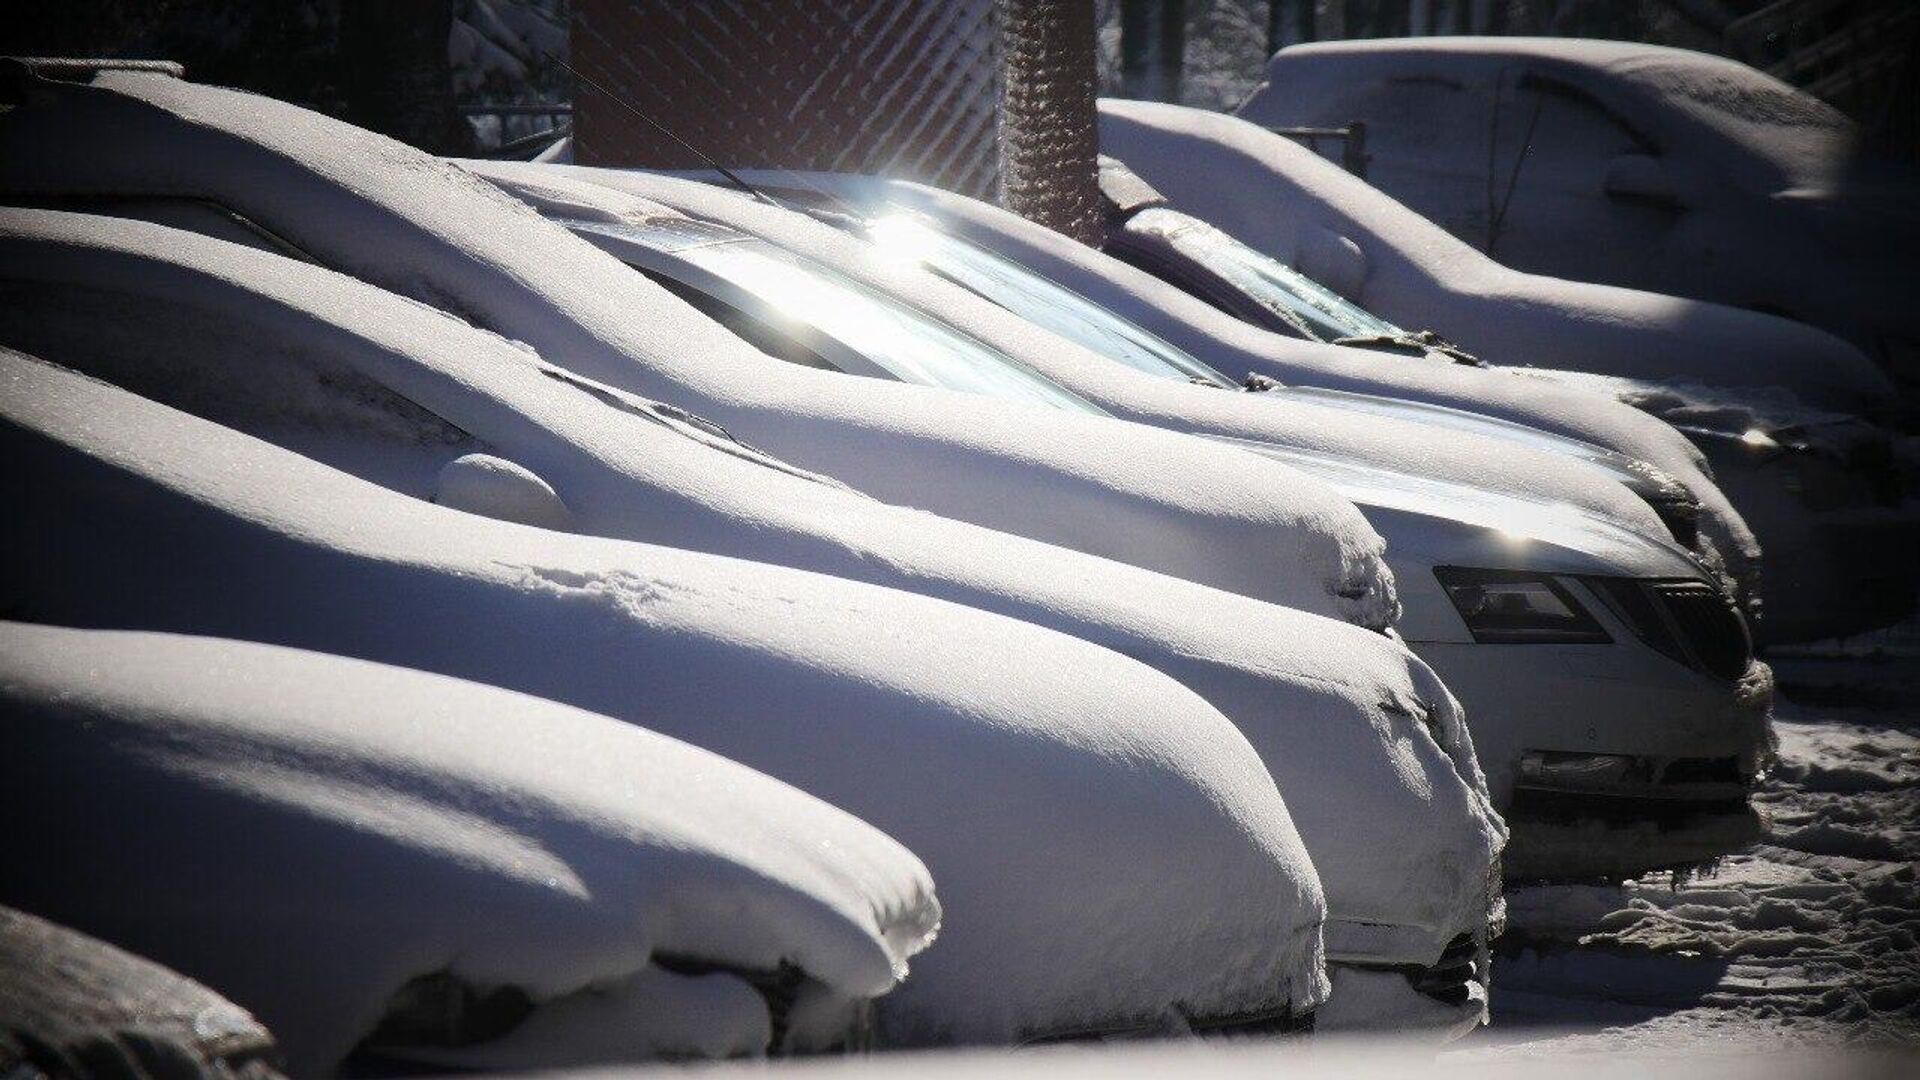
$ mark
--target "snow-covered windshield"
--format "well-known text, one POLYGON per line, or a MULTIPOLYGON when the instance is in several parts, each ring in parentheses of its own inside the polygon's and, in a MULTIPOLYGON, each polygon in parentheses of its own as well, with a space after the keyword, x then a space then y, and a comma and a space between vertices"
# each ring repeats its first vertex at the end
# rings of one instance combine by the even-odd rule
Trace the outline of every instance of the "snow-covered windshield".
POLYGON ((1007 399, 1031 401, 1059 409, 1104 415, 1104 411, 1001 352, 926 315, 781 248, 720 227, 691 221, 638 227, 569 221, 576 231, 614 231, 725 283, 758 303, 753 317, 813 329, 896 380, 1007 399))
POLYGON ((1344 338, 1403 335, 1405 331, 1356 305, 1281 262, 1254 249, 1218 229, 1190 215, 1163 207, 1151 207, 1131 217, 1124 226, 1130 232, 1155 237, 1213 272, 1310 339, 1329 343, 1344 338))
POLYGON ((1199 380, 1225 387, 1235 386, 1232 380, 1199 359, 1118 314, 1013 261, 905 214, 893 213, 867 223, 867 236, 885 257, 910 259, 1030 322, 1149 375, 1185 381, 1199 380))

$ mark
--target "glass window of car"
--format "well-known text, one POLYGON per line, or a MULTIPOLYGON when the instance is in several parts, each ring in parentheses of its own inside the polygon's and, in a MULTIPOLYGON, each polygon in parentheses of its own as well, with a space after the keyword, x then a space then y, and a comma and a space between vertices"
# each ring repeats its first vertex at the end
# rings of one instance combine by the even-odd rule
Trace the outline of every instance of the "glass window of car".
POLYGON ((1342 297, 1285 264, 1254 249, 1195 217, 1163 207, 1152 207, 1134 215, 1124 227, 1130 233, 1154 238, 1206 267, 1310 340, 1333 342, 1347 338, 1403 335, 1403 330, 1342 297))
POLYGON ((1235 384, 1218 370, 1122 316, 1016 262, 907 215, 895 213, 868 222, 867 236, 884 256, 909 259, 1034 324, 1145 373, 1159 377, 1231 387, 1235 384))
MULTIPOLYGON (((718 227, 699 229, 708 239, 689 243, 686 236, 655 241, 648 233, 631 229, 621 234, 664 256, 658 264, 644 269, 654 277, 675 279, 679 295, 704 294, 694 305, 770 355, 813 366, 1008 399, 1031 401, 1059 409, 1103 415, 1105 410, 1051 381, 1018 360, 919 311, 782 248, 718 227)), ((613 232, 617 227, 572 221, 576 230, 613 232)))

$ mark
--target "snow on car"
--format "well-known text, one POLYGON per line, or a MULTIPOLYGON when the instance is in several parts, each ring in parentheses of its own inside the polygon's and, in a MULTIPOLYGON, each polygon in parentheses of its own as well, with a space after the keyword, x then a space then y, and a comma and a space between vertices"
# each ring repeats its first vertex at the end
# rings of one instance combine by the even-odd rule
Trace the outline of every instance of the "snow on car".
POLYGON ((1825 328, 1873 354, 1910 390, 1920 387, 1920 313, 1910 301, 1920 239, 1920 181, 1909 168, 1874 158, 1857 126, 1829 105, 1743 63, 1688 50, 1632 42, 1522 37, 1449 37, 1315 43, 1282 49, 1267 67, 1267 81, 1238 109, 1240 117, 1267 126, 1367 125, 1367 182, 1497 260, 1526 272, 1619 285, 1779 314, 1825 328))
POLYGON ((300 650, 208 638, 0 623, 0 706, 10 737, 0 776, 35 812, 14 820, 0 863, 0 897, 161 961, 233 998, 277 1032, 294 1075, 329 1075, 345 1061, 532 1068, 674 1056, 727 1056, 858 1043, 874 997, 891 989, 938 928, 939 909, 925 866, 900 844, 842 811, 724 758, 616 720, 475 683, 300 650))
POLYGON ((143 222, 46 211, 11 211, 0 225, 0 339, 24 343, 45 357, 423 499, 481 514, 794 566, 940 597, 1043 625, 1119 651, 1182 681, 1234 721, 1277 779, 1327 890, 1327 938, 1336 987, 1367 972, 1393 971, 1399 993, 1382 995, 1375 1023, 1456 1030, 1482 1016, 1486 969, 1445 955, 1462 935, 1478 947, 1498 915, 1484 886, 1501 837, 1459 708, 1443 684, 1400 644, 1378 633, 1107 560, 877 502, 746 448, 670 409, 560 371, 523 348, 350 278, 281 257, 143 222), (1423 823, 1412 843, 1403 823, 1423 823))
POLYGON ((871 380, 853 380, 773 361, 613 259, 456 167, 313 112, 240 92, 200 86, 159 74, 108 71, 83 84, 39 80, 27 104, 0 115, 0 187, 14 199, 69 204, 87 194, 203 202, 246 219, 321 262, 527 343, 566 370, 697 412, 797 465, 827 473, 879 497, 1377 628, 1389 626, 1396 610, 1379 540, 1352 506, 1312 480, 1272 462, 1098 415, 1077 416, 871 380))
POLYGON ((1872 415, 1895 406, 1894 386, 1871 359, 1847 342, 1809 326, 1762 313, 1616 287, 1533 275, 1507 268, 1303 146, 1245 119, 1166 104, 1104 99, 1099 102, 1101 147, 1190 213, 1402 327, 1432 330, 1492 364, 1594 372, 1652 380, 1693 379, 1726 386, 1786 388, 1814 406, 1872 415))
MULTIPOLYGON (((1065 635, 955 604, 783 567, 494 521, 391 492, 259 440, 16 353, 0 353, 0 450, 10 462, 0 486, 10 511, 0 522, 7 610, 62 624, 208 634, 307 648, 470 679, 612 716, 730 757, 861 817, 914 850, 941 884, 941 941, 876 1008, 877 1035, 888 1044, 1029 1039, 1070 1031, 1230 1022, 1244 1014, 1284 1018, 1323 999, 1322 889, 1274 782, 1240 732, 1191 691, 1134 661, 1065 635)), ((1422 737, 1402 727, 1386 740, 1397 766, 1416 768, 1422 737)), ((385 412, 410 440, 442 431, 429 418, 385 412)))
MULTIPOLYGON (((1626 873, 1713 857, 1746 842, 1758 829, 1747 795, 1770 750, 1766 716, 1772 690, 1765 666, 1754 662, 1746 628, 1722 591, 1683 550, 1611 520, 1557 501, 1550 485, 1519 495, 1401 473, 1359 457, 1241 437, 1232 442, 1319 477, 1358 504, 1388 541, 1388 562, 1408 583, 1401 633, 1471 693, 1465 699, 1498 806, 1513 808, 1517 830, 1508 865, 1524 876, 1626 873), (1610 603, 1624 612, 1605 629, 1586 609, 1610 603), (1572 681, 1584 686, 1576 707, 1553 707, 1572 681), (1596 824, 1617 842, 1586 842, 1596 824), (1569 826, 1583 839, 1569 844, 1569 826)), ((760 340, 794 322, 837 337, 819 302, 783 311, 753 287, 767 267, 751 259, 731 289, 721 284, 729 264, 709 255, 676 284, 732 308, 714 315, 760 340)), ((616 182, 744 223, 753 218, 735 195, 653 177, 630 177, 616 182)), ((878 299, 914 268, 884 262, 858 247, 833 263, 878 299)), ((999 328, 929 286, 909 294, 986 338, 999 328)), ((1014 332, 999 338, 1034 372, 1057 370, 1038 345, 1014 332)), ((660 258, 682 250, 687 237, 677 234, 634 258, 669 276, 682 269, 660 258)), ((1083 374, 1069 389, 1120 407, 1127 405, 1083 374)), ((814 254, 858 241, 829 230, 805 248, 814 254)), ((1139 377, 1190 391, 1202 405, 1224 395, 1182 385, 1184 379, 1139 377)), ((755 220, 766 233, 794 241, 804 230, 755 220)), ((933 379, 913 368, 875 366, 893 377, 933 379)), ((700 246, 738 243, 707 231, 692 238, 700 246)), ((1273 404, 1254 397, 1234 397, 1256 412, 1273 404)), ((886 325, 899 325, 915 312, 894 308, 886 325)), ((1122 365, 1094 356, 1090 364, 1130 374, 1122 365)), ((639 241, 647 233, 630 227, 614 238, 639 241)), ((763 213, 791 223, 796 215, 771 207, 763 213)), ((842 348, 866 346, 856 329, 842 348)))
POLYGON ((1492 490, 1579 507, 1662 537, 1668 532, 1650 507, 1606 474, 1563 456, 1386 417, 1362 417, 1305 400, 1257 398, 1196 385, 1189 370, 1142 371, 1105 355, 1086 340, 1054 333, 925 268, 930 233, 902 237, 903 224, 857 237, 782 207, 686 179, 565 166, 476 162, 469 167, 564 222, 570 201, 548 202, 550 192, 570 179, 612 188, 615 208, 622 190, 669 206, 695 219, 613 225, 578 221, 578 233, 673 289, 753 342, 781 348, 779 339, 798 335, 827 355, 799 360, 834 369, 1073 408, 1077 397, 1123 419, 1179 431, 1257 440, 1354 459, 1420 476, 1471 481, 1492 490), (951 342, 952 363, 934 367, 939 342, 951 342))

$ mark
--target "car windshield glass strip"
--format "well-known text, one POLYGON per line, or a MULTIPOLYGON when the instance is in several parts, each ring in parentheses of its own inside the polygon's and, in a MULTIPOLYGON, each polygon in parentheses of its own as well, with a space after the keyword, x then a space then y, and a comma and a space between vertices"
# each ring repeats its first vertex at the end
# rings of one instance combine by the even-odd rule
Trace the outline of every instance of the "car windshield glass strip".
POLYGON ((1152 235, 1222 276, 1268 310, 1295 324, 1302 324, 1307 337, 1325 342, 1351 337, 1400 336, 1406 332, 1354 304, 1297 271, 1192 216, 1162 207, 1142 211, 1127 222, 1127 230, 1152 235))
POLYGON ((1149 375, 1184 381, 1200 380, 1227 388, 1236 385, 1222 373, 1164 339, 1021 264, 904 214, 894 213, 869 222, 866 234, 883 256, 918 263, 1034 324, 1149 375))
POLYGON ((757 299, 781 320, 815 328, 901 381, 1009 399, 1032 401, 1060 409, 1104 415, 1104 411, 1008 356, 923 314, 776 247, 758 242, 690 246, 676 256, 725 280, 757 299))

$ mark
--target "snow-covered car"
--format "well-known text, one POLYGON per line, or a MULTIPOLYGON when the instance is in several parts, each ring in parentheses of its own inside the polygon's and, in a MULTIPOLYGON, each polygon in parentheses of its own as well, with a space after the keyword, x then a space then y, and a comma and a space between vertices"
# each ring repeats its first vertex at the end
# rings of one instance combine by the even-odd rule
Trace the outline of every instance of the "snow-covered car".
POLYGON ((0 198, 73 206, 88 196, 196 200, 252 223, 321 262, 529 345, 568 371, 693 411, 797 465, 832 475, 878 497, 1380 629, 1390 624, 1396 610, 1379 540, 1354 508, 1325 487, 1276 463, 1110 418, 815 371, 770 359, 632 270, 462 170, 362 129, 281 102, 147 72, 103 71, 83 83, 37 79, 23 104, 0 113, 0 198))
MULTIPOLYGON (((853 234, 761 199, 682 178, 528 163, 472 162, 468 166, 652 278, 762 350, 808 366, 1012 398, 1030 398, 1062 408, 1084 401, 1122 419, 1185 432, 1257 440, 1335 455, 1419 476, 1470 481, 1492 490, 1576 506, 1661 537, 1669 530, 1653 509, 1610 474, 1575 459, 1466 432, 1334 408, 1303 398, 1216 392, 1230 385, 1217 378, 1199 386, 1190 370, 1152 369, 1114 362, 1101 341, 1055 331, 980 294, 980 282, 928 269, 938 233, 897 220, 853 234), (577 217, 596 187, 607 189, 597 207, 621 224, 577 217), (622 193, 671 207, 692 219, 652 216, 622 193)), ((1002 263, 985 273, 1018 274, 1020 268, 1002 263)), ((1007 292, 1030 292, 1029 280, 1007 286, 1007 292)), ((961 254, 992 261, 991 253, 975 250, 961 254)))
POLYGON ((1920 175, 1873 154, 1856 125, 1821 100, 1736 60, 1636 42, 1520 37, 1449 37, 1328 42, 1289 47, 1271 58, 1265 83, 1238 109, 1238 116, 1269 127, 1366 124, 1367 181, 1500 262, 1528 272, 1691 297, 1788 316, 1837 333, 1877 357, 1910 394, 1920 389, 1920 311, 1911 301, 1920 243, 1920 175))
MULTIPOLYGON (((1898 435, 1857 417, 1809 409, 1787 392, 1707 386, 1678 380, 1658 382, 1580 372, 1521 370, 1594 391, 1657 416, 1683 432, 1704 453, 1716 482, 1738 508, 1777 572, 1759 575, 1760 638, 1775 643, 1818 640, 1890 625, 1910 615, 1920 591, 1920 565, 1900 555, 1920 542, 1920 508, 1913 504, 1920 472, 1898 435)), ((1382 319, 1268 255, 1175 208, 1110 158, 1101 168, 1110 207, 1105 250, 1249 323, 1308 340, 1470 363, 1478 359, 1429 332, 1411 332, 1382 319)), ((1543 436, 1504 425, 1487 433, 1535 444, 1543 436)), ((1395 413, 1381 401, 1339 397, 1348 407, 1395 413)), ((1592 453, 1569 439, 1551 447, 1586 459, 1592 453)), ((1446 416, 1422 411, 1433 423, 1466 423, 1451 409, 1446 416)))
MULTIPOLYGON (((1372 1023, 1456 1031, 1482 1016, 1486 970, 1476 958, 1499 911, 1473 874, 1492 876, 1501 837, 1457 702, 1424 664, 1385 635, 1096 557, 878 502, 759 454, 672 410, 556 369, 525 349, 350 278, 271 254, 137 221, 43 211, 11 211, 0 224, 1 337, 124 387, 414 496, 489 516, 788 565, 952 600, 1071 634, 1140 660, 1192 688, 1238 726, 1281 786, 1329 897, 1326 934, 1336 1002, 1345 984, 1393 971, 1400 993, 1373 993, 1372 1023), (1422 821, 1417 843, 1407 842, 1405 821, 1422 821)), ((1320 1024, 1336 1031, 1356 1011, 1336 1007, 1320 1024)))
POLYGON ((1688 380, 1730 387, 1782 387, 1813 406, 1875 417, 1899 407, 1894 385, 1871 358, 1849 343, 1815 327, 1760 312, 1612 286, 1535 275, 1508 268, 1305 147, 1246 119, 1168 104, 1102 99, 1098 107, 1102 151, 1120 160, 1179 207, 1403 328, 1433 331, 1488 363, 1623 376, 1651 381, 1688 380))
POLYGON ((899 843, 844 812, 723 757, 600 715, 461 680, 301 650, 213 638, 0 623, 0 707, 10 742, 0 776, 35 811, 14 820, 0 862, 0 897, 166 963, 237 1000, 278 1033, 294 1075, 329 1075, 345 1061, 534 1068, 678 1056, 717 1057, 858 1043, 872 998, 892 988, 939 927, 939 908, 926 867, 899 843))
MULTIPOLYGON (((1509 865, 1525 876, 1623 873, 1710 858, 1752 839, 1757 819, 1747 801, 1754 778, 1769 756, 1770 674, 1754 661, 1744 622, 1720 587, 1685 550, 1662 538, 1660 526, 1638 529, 1552 497, 1551 485, 1520 494, 1414 475, 1324 450, 1223 433, 1217 426, 1211 434, 1321 477, 1357 503, 1388 541, 1389 564, 1411 578, 1401 630, 1415 650, 1432 647, 1475 688, 1465 702, 1497 805, 1512 807, 1516 832, 1509 865), (1644 619, 1602 629, 1557 579, 1571 574, 1603 578, 1644 619), (1613 842, 1565 844, 1566 824, 1604 823, 1613 842), (1468 605, 1519 606, 1512 627, 1490 626, 1468 605), (1572 683, 1584 688, 1577 707, 1549 707, 1572 683), (1553 769, 1529 768, 1542 755, 1579 764, 1553 769), (1555 665, 1542 665, 1540 645, 1555 648, 1555 665)), ((826 300, 830 279, 792 275, 799 260, 717 258, 708 248, 741 243, 739 234, 681 227, 663 238, 632 224, 598 233, 614 251, 653 271, 726 325, 792 361, 907 380, 940 378, 911 363, 916 351, 891 361, 867 328, 878 322, 895 330, 936 314, 962 322, 975 348, 1006 344, 1000 364, 1025 363, 1033 374, 1069 371, 1074 393, 1125 408, 1129 399, 1103 393, 1097 375, 1040 356, 1040 348, 1065 353, 1066 341, 1027 341, 999 331, 976 297, 949 297, 930 284, 901 285, 920 267, 844 251, 833 265, 866 299, 826 300), (917 306, 889 301, 889 288, 906 290, 917 306), (844 324, 828 313, 879 312, 844 324)), ((799 243, 803 233, 809 254, 861 242, 777 207, 746 203, 731 193, 661 178, 585 173, 799 243)), ((1154 378, 1096 355, 1092 365, 1187 393, 1199 408, 1223 398, 1257 411, 1276 403, 1187 386, 1178 371, 1154 378)), ((1170 407, 1152 421, 1177 425, 1185 414, 1170 407)), ((568 194, 549 188, 541 202, 554 205, 568 194)), ((997 392, 991 380, 976 379, 977 392, 997 392)), ((571 191, 573 206, 588 201, 586 192, 571 191)), ((531 182, 508 187, 535 196, 531 182)))
MULTIPOLYGON (((1090 1028, 1284 1021, 1324 998, 1322 889, 1274 782, 1240 732, 1191 691, 1143 665, 1069 636, 947 602, 783 567, 496 521, 394 493, 272 445, 44 362, 0 352, 0 490, 11 503, 0 525, 0 591, 8 611, 66 625, 201 634, 305 648, 463 678, 604 714, 722 754, 858 816, 912 849, 940 883, 941 940, 874 1009, 876 1037, 887 1045, 1033 1038, 1090 1028)), ((841 984, 876 992, 896 975, 878 960, 841 984)), ((901 909, 901 958, 931 909, 901 909)), ((387 414, 408 437, 435 434, 424 418, 387 414)), ((519 942, 488 924, 484 936, 518 955, 519 942)), ((700 922, 683 922, 723 936, 736 924, 700 922)), ((536 761, 562 752, 544 745, 523 755, 536 761)), ((718 762, 698 774, 722 781, 718 762)), ((702 913, 731 911, 716 899, 702 913)))

